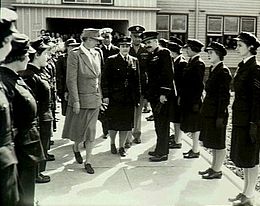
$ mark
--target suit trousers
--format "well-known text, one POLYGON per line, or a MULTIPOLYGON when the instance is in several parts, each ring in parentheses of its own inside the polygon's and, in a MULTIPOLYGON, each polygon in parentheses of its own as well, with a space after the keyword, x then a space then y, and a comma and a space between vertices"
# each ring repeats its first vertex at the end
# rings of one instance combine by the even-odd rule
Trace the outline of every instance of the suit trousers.
POLYGON ((169 107, 168 102, 164 103, 159 112, 156 108, 159 103, 160 105, 160 102, 158 101, 150 101, 150 102, 154 117, 154 122, 155 130, 157 137, 157 141, 155 151, 158 155, 168 155, 169 153, 169 148, 168 144, 170 131, 169 109, 169 107))
POLYGON ((141 134, 141 119, 142 111, 144 104, 144 98, 142 95, 140 99, 140 103, 139 107, 135 107, 134 118, 134 127, 132 131, 132 135, 136 138, 140 138, 141 134))
POLYGON ((0 198, 0 205, 5 206, 16 206, 19 199, 18 189, 17 174, 16 164, 12 164, 0 170, 0 198))

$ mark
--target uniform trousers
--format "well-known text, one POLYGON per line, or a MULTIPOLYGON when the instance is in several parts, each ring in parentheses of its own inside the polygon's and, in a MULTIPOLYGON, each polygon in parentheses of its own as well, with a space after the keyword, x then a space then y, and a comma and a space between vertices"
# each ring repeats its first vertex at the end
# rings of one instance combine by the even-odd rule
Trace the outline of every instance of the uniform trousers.
POLYGON ((141 134, 141 119, 142 111, 144 104, 144 99, 143 94, 140 99, 140 103, 139 107, 135 107, 134 118, 134 127, 132 133, 135 138, 140 138, 141 134))
POLYGON ((168 147, 170 128, 169 111, 169 107, 168 102, 164 103, 161 108, 159 112, 158 111, 156 108, 159 103, 160 105, 160 102, 158 101, 150 101, 150 102, 154 117, 154 122, 155 130, 157 137, 157 141, 155 151, 155 153, 161 156, 162 155, 168 155, 169 153, 169 145, 168 147))

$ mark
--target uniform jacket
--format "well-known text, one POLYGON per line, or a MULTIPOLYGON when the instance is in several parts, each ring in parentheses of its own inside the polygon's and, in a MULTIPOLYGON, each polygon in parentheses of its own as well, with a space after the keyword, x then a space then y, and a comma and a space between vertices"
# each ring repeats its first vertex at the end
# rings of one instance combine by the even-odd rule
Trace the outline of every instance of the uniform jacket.
POLYGON ((42 147, 40 140, 39 133, 36 127, 36 121, 37 107, 36 102, 29 88, 18 74, 8 68, 0 67, 0 78, 4 85, 6 89, 6 95, 8 100, 12 106, 13 127, 16 129, 17 133, 14 137, 15 146, 15 150, 17 155, 18 161, 30 165, 40 161, 44 160, 44 155, 42 147))
POLYGON ((99 52, 95 50, 95 55, 99 62, 99 65, 93 67, 91 59, 82 51, 81 47, 77 47, 69 52, 67 62, 67 73, 66 80, 67 86, 69 93, 68 105, 73 106, 74 102, 79 102, 81 108, 96 108, 100 107, 101 103, 101 91, 100 87, 101 73, 101 58, 99 52))
POLYGON ((17 160, 12 143, 12 126, 10 109, 10 105, 5 95, 4 86, 0 83, 0 158, 0 170, 5 168, 13 164, 17 164, 17 160))
POLYGON ((138 68, 139 67, 137 58, 128 55, 126 62, 120 54, 109 56, 105 64, 105 68, 102 75, 102 89, 103 97, 106 98, 108 97, 110 100, 110 102, 114 102, 118 104, 125 105, 125 104, 132 105, 138 105, 140 98, 140 84, 138 68))
POLYGON ((59 56, 56 63, 56 82, 57 92, 58 96, 62 99, 64 99, 64 93, 67 92, 66 82, 66 78, 67 62, 67 54, 63 54, 59 56))
POLYGON ((247 126, 251 122, 260 124, 260 65, 256 60, 255 56, 251 58, 245 63, 241 62, 239 65, 234 77, 234 83, 235 99, 232 107, 233 111, 232 118, 232 124, 239 126, 247 126))
POLYGON ((177 96, 180 96, 180 92, 182 83, 183 74, 184 70, 187 65, 187 61, 185 60, 184 56, 180 55, 174 62, 173 60, 174 72, 174 80, 176 88, 177 94, 177 96))
POLYGON ((213 71, 210 70, 209 78, 207 79, 205 87, 206 95, 202 105, 201 112, 202 115, 207 117, 222 118, 226 117, 228 113, 227 108, 229 104, 230 96, 230 83, 232 78, 231 75, 230 70, 221 62, 215 67, 213 71))
POLYGON ((28 64, 26 70, 20 73, 20 74, 28 86, 29 86, 33 93, 37 103, 38 115, 40 121, 49 121, 53 120, 51 109, 51 92, 47 77, 38 68, 31 64, 28 64))
POLYGON ((101 47, 101 49, 103 53, 103 56, 105 62, 108 57, 119 53, 119 48, 115 46, 112 44, 111 43, 111 48, 109 50, 107 49, 106 48, 103 44, 101 47))
POLYGON ((184 106, 192 107, 194 105, 201 105, 202 101, 202 94, 204 87, 203 81, 205 69, 205 65, 202 59, 198 56, 197 56, 188 62, 188 63, 185 69, 184 70, 181 88, 180 93, 181 101, 181 105, 184 106))
POLYGON ((173 79, 173 67, 169 49, 167 49, 157 47, 154 52, 149 54, 148 59, 147 68, 148 80, 148 87, 146 95, 146 98, 150 101, 158 101, 161 94, 162 95, 168 95, 174 90, 173 79))
POLYGON ((129 55, 133 56, 137 58, 139 63, 139 69, 141 86, 141 90, 142 94, 145 94, 145 92, 147 89, 148 78, 147 73, 147 62, 148 54, 149 54, 147 50, 145 49, 143 45, 140 45, 139 50, 138 48, 137 54, 133 46, 130 47, 129 55))

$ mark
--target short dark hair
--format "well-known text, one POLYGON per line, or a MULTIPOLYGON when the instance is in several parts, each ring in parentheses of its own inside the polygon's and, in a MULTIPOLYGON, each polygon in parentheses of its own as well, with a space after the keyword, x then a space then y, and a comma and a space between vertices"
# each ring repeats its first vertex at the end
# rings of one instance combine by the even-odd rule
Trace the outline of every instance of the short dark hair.
POLYGON ((4 64, 8 64, 16 61, 24 61, 26 57, 26 55, 24 54, 22 55, 7 55, 7 56, 3 62, 4 64))

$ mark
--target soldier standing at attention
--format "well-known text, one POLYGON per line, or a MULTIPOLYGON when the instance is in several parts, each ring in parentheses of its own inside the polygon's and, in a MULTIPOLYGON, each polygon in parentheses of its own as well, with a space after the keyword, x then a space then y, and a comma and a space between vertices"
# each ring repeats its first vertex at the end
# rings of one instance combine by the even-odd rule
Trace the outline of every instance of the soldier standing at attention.
POLYGON ((202 104, 202 94, 204 87, 203 81, 205 69, 205 65, 203 61, 200 57, 200 53, 203 46, 204 46, 199 40, 195 39, 188 39, 187 44, 183 46, 186 50, 188 57, 190 57, 188 64, 184 71, 182 84, 181 89, 180 97, 181 115, 180 127, 183 132, 187 133, 191 133, 193 143, 192 145, 192 149, 187 152, 183 153, 184 158, 198 158, 200 154, 199 151, 199 145, 200 123, 200 108, 202 104))
POLYGON ((131 45, 129 54, 137 58, 139 62, 140 84, 141 82, 141 91, 140 106, 135 108, 134 123, 134 127, 132 131, 128 135, 128 141, 127 141, 125 146, 129 148, 131 145, 132 136, 134 137, 133 142, 137 144, 141 144, 141 119, 142 109, 144 105, 144 103, 148 101, 144 99, 144 95, 147 88, 148 79, 147 76, 147 62, 148 52, 144 46, 141 42, 142 40, 141 35, 145 30, 144 26, 139 25, 135 25, 130 27, 127 30, 131 32, 130 36, 132 40, 132 44, 131 45))
POLYGON ((150 156, 150 161, 158 162, 159 161, 165 161, 168 159, 169 147, 168 147, 170 127, 169 110, 169 105, 170 103, 168 97, 174 91, 172 62, 170 52, 168 49, 162 48, 159 46, 158 39, 158 32, 152 31, 148 32, 144 32, 142 35, 143 41, 147 50, 148 50, 149 54, 147 62, 148 85, 147 89, 146 96, 151 105, 154 116, 154 122, 157 139, 156 146, 155 150, 148 153, 151 157, 150 156))

